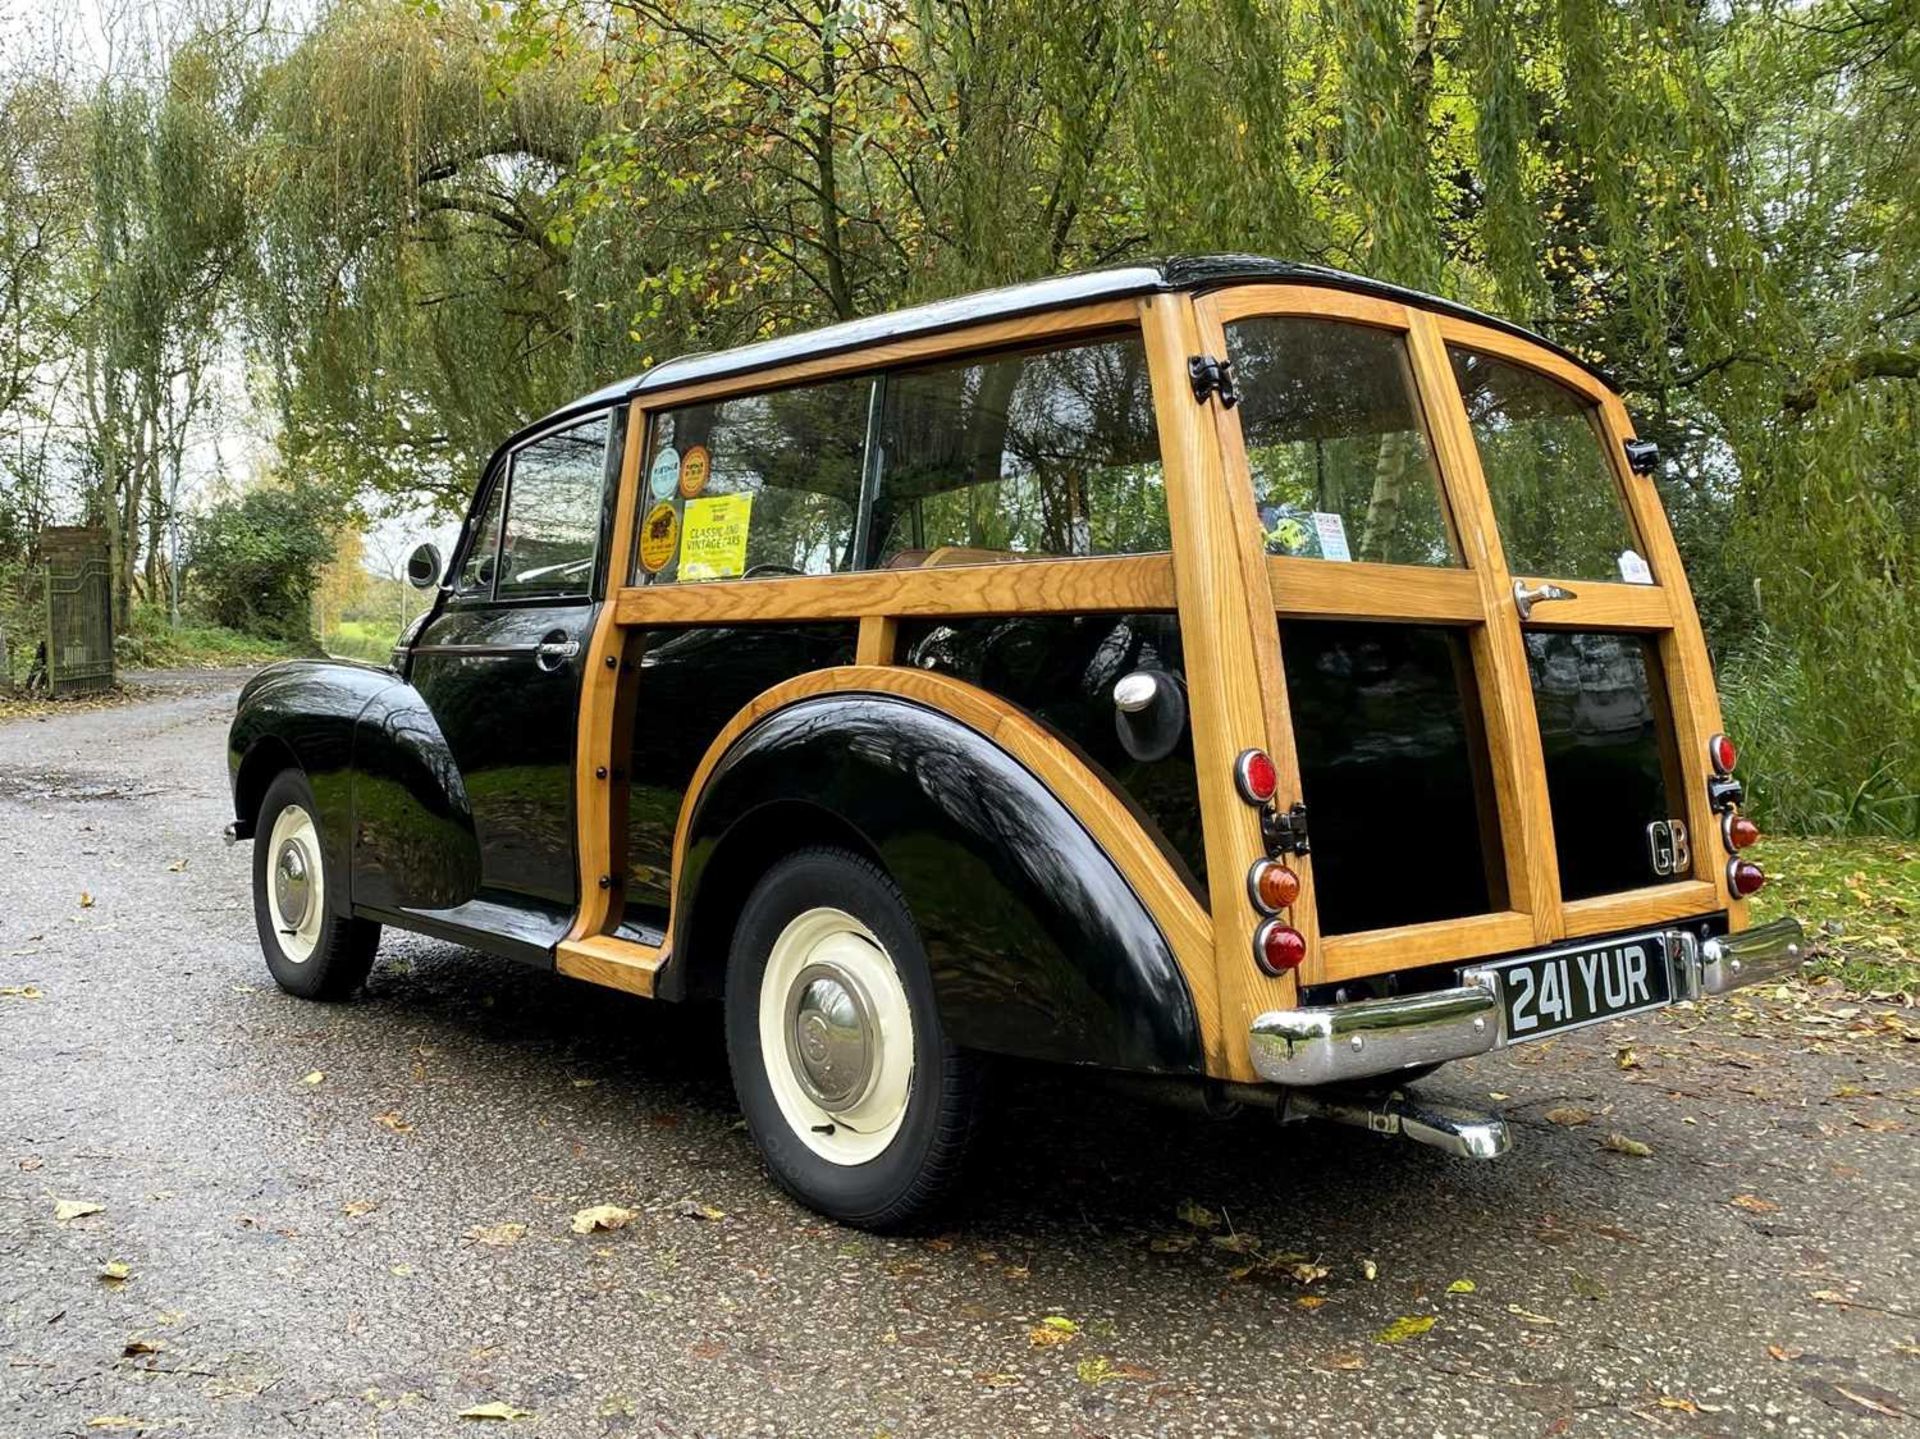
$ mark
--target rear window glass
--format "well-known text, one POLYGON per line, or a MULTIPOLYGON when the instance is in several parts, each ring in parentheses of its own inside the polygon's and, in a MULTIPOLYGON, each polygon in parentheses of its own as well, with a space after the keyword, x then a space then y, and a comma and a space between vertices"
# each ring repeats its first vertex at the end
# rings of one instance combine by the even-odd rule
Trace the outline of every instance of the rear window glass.
POLYGON ((1145 347, 1135 334, 1064 348, 891 374, 884 381, 880 415, 879 491, 873 521, 875 563, 889 569, 1034 557, 1138 553, 1168 549, 1168 519, 1145 347))
POLYGON ((1642 582, 1652 579, 1643 557, 1637 552, 1616 479, 1607 458, 1598 408, 1584 397, 1542 373, 1480 352, 1450 345, 1448 353, 1464 401, 1488 485, 1509 571, 1522 575, 1642 582))
POLYGON ((1457 565, 1462 562, 1449 524, 1403 338, 1394 332, 1342 322, 1293 317, 1258 317, 1228 326, 1229 350, 1241 396, 1240 415, 1254 497, 1269 554, 1411 565, 1457 565))

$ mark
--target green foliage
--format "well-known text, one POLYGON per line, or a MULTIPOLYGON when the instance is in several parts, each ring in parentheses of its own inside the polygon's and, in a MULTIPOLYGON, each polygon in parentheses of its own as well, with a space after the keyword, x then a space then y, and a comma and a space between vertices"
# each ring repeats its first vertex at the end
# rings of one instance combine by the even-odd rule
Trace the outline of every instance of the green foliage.
POLYGON ((165 610, 156 605, 136 605, 132 611, 126 628, 116 639, 116 662, 121 668, 154 669, 223 667, 250 665, 301 653, 305 647, 213 624, 191 623, 173 628, 165 610))
POLYGON ((269 484, 250 489, 236 499, 219 502, 195 520, 191 538, 189 576, 197 602, 218 625, 250 635, 282 640, 309 640, 308 601, 320 571, 335 552, 330 526, 334 518, 322 492, 269 484))

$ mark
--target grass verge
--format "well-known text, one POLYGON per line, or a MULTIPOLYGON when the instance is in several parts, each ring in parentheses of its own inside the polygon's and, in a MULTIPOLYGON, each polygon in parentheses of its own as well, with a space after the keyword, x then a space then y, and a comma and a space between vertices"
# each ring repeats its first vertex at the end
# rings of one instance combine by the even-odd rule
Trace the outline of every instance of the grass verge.
POLYGON ((1813 972, 1832 975, 1849 989, 1864 994, 1920 996, 1920 843, 1890 839, 1839 837, 1785 837, 1768 835, 1756 852, 1770 879, 1753 904, 1755 923, 1790 914, 1797 915, 1818 939, 1824 952, 1813 972))

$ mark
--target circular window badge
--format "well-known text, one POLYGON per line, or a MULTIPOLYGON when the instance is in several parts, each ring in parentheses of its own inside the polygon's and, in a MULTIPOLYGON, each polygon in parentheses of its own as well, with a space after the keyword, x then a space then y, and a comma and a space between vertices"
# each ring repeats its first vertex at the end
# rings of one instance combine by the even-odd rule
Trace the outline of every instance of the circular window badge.
POLYGON ((672 562, 678 549, 679 533, 679 516, 671 502, 662 501, 652 507, 643 521, 640 538, 639 556, 641 566, 648 574, 656 574, 672 562))
POLYGON ((655 499, 664 500, 673 494, 681 476, 682 463, 679 451, 668 445, 655 456, 650 475, 650 492, 655 499))
POLYGON ((706 487, 710 474, 711 462, 709 449, 704 445, 694 445, 688 449, 682 458, 678 478, 678 492, 684 498, 691 499, 701 494, 706 487))

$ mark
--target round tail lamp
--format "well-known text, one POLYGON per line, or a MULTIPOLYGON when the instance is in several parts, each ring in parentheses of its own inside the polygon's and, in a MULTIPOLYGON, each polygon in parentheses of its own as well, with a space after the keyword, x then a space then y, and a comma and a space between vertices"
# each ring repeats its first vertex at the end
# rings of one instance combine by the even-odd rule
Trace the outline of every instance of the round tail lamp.
POLYGON ((1722 815, 1723 840, 1728 851, 1736 853, 1749 847, 1760 839, 1761 833, 1757 825, 1750 819, 1731 810, 1722 815))
POLYGON ((1258 749, 1249 749, 1241 753, 1236 761, 1235 776, 1241 796, 1250 804, 1264 805, 1272 800, 1277 790, 1278 778, 1276 766, 1268 754, 1258 749))
POLYGON ((1277 919, 1269 919, 1256 932, 1254 942, 1254 957, 1259 968, 1268 975, 1278 977, 1296 969, 1306 957, 1306 942, 1299 932, 1277 919))
POLYGON ((1767 881, 1764 872, 1758 865, 1749 861, 1736 859, 1729 862, 1726 873, 1728 887, 1736 897, 1744 899, 1759 891, 1767 881))
POLYGON ((1299 895, 1301 884, 1300 876, 1288 867, 1270 860, 1260 860, 1252 867, 1248 879, 1250 896, 1255 906, 1263 913, 1274 914, 1292 905, 1299 895))
POLYGON ((1716 774, 1724 777, 1732 774, 1737 763, 1738 751, 1733 741, 1723 733, 1716 733, 1710 739, 1708 748, 1710 761, 1716 774))

